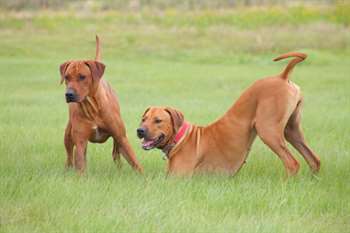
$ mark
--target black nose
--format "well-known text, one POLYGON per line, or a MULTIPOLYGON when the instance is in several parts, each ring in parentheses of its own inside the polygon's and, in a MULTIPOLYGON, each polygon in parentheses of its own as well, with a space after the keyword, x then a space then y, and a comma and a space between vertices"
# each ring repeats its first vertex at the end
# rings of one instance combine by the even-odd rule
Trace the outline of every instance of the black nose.
POLYGON ((69 103, 67 102, 72 102, 76 101, 77 97, 74 90, 70 89, 69 88, 66 92, 65 96, 66 98, 66 102, 69 103))
POLYGON ((137 135, 140 139, 145 137, 146 135, 146 129, 142 128, 138 128, 137 131, 137 135))

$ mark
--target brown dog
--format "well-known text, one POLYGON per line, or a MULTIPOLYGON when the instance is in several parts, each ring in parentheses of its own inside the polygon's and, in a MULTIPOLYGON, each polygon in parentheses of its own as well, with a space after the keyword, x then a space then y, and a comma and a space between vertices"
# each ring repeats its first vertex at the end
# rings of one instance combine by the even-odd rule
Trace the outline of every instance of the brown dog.
POLYGON ((184 121, 183 114, 175 109, 164 107, 149 107, 143 115, 141 124, 137 131, 138 137, 143 139, 143 148, 147 150, 154 148, 162 149, 168 158, 168 174, 190 175, 194 172, 204 172, 211 171, 235 174, 245 162, 251 146, 257 134, 270 149, 277 154, 284 164, 288 175, 294 175, 298 172, 299 164, 287 147, 285 139, 301 153, 312 170, 316 173, 320 168, 320 159, 306 144, 301 127, 301 111, 303 100, 299 87, 287 79, 290 73, 295 65, 306 58, 306 54, 291 52, 274 59, 276 61, 290 57, 294 57, 280 75, 263 79, 257 81, 243 93, 233 106, 219 119, 206 127, 195 126, 184 121))
POLYGON ((88 141, 96 143, 104 143, 111 135, 114 141, 112 156, 114 161, 117 161, 120 166, 120 152, 135 170, 143 171, 137 160, 135 154, 128 141, 124 124, 120 115, 120 110, 116 95, 108 83, 102 77, 105 67, 100 61, 100 46, 99 39, 96 35, 96 56, 95 60, 88 60, 68 61, 60 65, 61 83, 65 82, 66 86, 66 100, 69 105, 69 120, 65 131, 64 142, 67 154, 66 168, 74 166, 81 173, 85 170, 86 162, 86 150, 88 141), (73 159, 73 149, 75 145, 74 160, 73 159))

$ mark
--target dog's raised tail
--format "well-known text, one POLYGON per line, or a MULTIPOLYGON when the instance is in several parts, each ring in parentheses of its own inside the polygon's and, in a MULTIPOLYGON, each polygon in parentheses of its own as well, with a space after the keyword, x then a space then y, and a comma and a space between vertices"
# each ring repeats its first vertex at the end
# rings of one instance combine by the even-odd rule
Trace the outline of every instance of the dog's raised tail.
POLYGON ((96 53, 95 60, 101 62, 101 51, 100 44, 100 40, 97 34, 96 37, 96 53))
POLYGON ((306 60, 307 55, 303 53, 295 52, 290 52, 285 54, 284 54, 272 60, 274 61, 278 61, 287 58, 291 57, 295 57, 294 59, 289 62, 287 66, 282 73, 280 77, 285 80, 287 80, 289 75, 293 69, 295 65, 304 60, 305 58, 306 60))

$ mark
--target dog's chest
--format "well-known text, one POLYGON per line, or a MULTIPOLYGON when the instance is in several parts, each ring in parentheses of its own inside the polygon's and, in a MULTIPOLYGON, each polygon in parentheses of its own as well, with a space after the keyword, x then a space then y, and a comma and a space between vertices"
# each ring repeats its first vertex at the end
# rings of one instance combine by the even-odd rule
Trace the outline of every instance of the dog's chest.
POLYGON ((91 129, 91 133, 89 139, 90 142, 102 143, 106 141, 109 138, 110 134, 106 131, 101 128, 100 129, 97 125, 93 125, 91 129))

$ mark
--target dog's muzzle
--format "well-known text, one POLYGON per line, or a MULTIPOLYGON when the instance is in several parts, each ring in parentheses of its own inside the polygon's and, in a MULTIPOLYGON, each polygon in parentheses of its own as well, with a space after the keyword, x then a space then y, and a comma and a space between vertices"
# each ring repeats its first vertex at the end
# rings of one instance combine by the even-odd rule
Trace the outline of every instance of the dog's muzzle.
POLYGON ((76 102, 78 100, 78 96, 77 95, 73 89, 67 89, 65 96, 66 100, 67 103, 72 102, 76 102))
POLYGON ((146 135, 146 129, 144 128, 138 128, 137 131, 137 136, 141 139, 145 137, 146 135))

